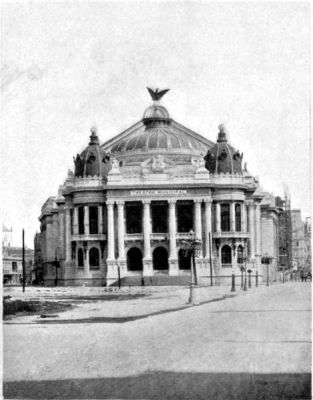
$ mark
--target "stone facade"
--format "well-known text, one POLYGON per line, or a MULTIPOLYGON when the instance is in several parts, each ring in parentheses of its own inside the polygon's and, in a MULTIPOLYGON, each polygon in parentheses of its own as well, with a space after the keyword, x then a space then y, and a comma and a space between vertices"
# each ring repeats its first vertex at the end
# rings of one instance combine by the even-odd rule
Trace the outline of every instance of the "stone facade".
POLYGON ((114 285, 119 278, 126 284, 156 283, 160 281, 178 283, 190 275, 190 260, 182 249, 184 240, 196 239, 201 241, 201 248, 196 258, 197 274, 200 282, 209 282, 212 273, 215 284, 229 283, 232 272, 239 277, 243 266, 247 266, 254 276, 257 270, 262 280, 262 254, 267 250, 277 261, 276 234, 276 215, 269 205, 262 202, 266 195, 260 188, 258 180, 242 167, 242 155, 229 144, 224 126, 220 125, 216 144, 171 119, 168 111, 156 101, 146 110, 142 120, 100 146, 96 130, 92 129, 88 147, 75 157, 75 171, 68 171, 68 177, 60 187, 58 196, 49 198, 43 206, 41 212, 40 251, 45 285, 59 285, 114 285))

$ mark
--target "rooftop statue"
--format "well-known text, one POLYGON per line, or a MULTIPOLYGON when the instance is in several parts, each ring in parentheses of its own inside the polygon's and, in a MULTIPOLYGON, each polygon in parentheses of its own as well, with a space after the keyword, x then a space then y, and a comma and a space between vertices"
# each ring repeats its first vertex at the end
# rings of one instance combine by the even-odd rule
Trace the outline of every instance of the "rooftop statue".
POLYGON ((170 89, 161 90, 160 93, 158 88, 155 90, 150 89, 152 88, 147 87, 147 89, 153 101, 157 101, 161 99, 170 89))

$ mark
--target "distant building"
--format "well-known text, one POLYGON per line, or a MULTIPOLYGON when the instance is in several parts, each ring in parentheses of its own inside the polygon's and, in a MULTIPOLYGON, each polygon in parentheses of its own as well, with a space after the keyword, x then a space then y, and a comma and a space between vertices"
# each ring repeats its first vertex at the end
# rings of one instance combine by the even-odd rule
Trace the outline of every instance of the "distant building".
POLYGON ((311 261, 312 263, 311 251, 311 247, 312 243, 311 239, 311 218, 309 217, 307 217, 304 226, 304 233, 305 253, 305 270, 307 271, 311 271, 312 267, 311 261))
POLYGON ((10 247, 12 243, 13 237, 13 231, 12 227, 9 229, 3 225, 2 230, 2 247, 10 247))
POLYGON ((301 270, 305 268, 306 253, 305 242, 305 225, 301 217, 301 210, 297 209, 291 210, 292 226, 292 254, 294 269, 301 270))
POLYGON ((280 197, 276 197, 275 200, 276 206, 279 211, 278 218, 278 242, 279 256, 279 260, 278 264, 281 271, 287 273, 292 270, 292 222, 290 206, 290 199, 286 196, 284 200, 280 197))
POLYGON ((270 194, 266 194, 261 203, 262 237, 261 245, 262 253, 262 270, 261 272, 264 279, 269 271, 269 281, 279 281, 282 277, 280 271, 279 246, 279 217, 281 210, 277 205, 274 195, 270 194), (267 263, 269 263, 269 268, 267 267, 267 263))
MULTIPOLYGON (((22 248, 12 246, 13 228, 8 229, 3 226, 2 256, 3 264, 3 284, 20 284, 22 279, 23 274, 22 261, 22 248)), ((34 257, 34 250, 25 248, 25 258, 26 280, 28 284, 32 282, 32 276, 34 257)))

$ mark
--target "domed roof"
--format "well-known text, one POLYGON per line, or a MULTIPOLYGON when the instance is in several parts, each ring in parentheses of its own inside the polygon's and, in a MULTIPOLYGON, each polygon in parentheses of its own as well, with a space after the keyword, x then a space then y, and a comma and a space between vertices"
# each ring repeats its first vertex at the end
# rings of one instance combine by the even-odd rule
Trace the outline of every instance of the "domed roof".
POLYGON ((75 168, 75 177, 100 176, 106 176, 111 168, 110 157, 100 148, 98 136, 96 134, 96 128, 91 128, 91 132, 90 141, 88 146, 81 154, 77 154, 76 158, 74 158, 75 168))
POLYGON ((133 151, 166 150, 170 150, 175 149, 175 151, 180 150, 188 151, 193 150, 203 150, 203 143, 201 143, 188 133, 180 129, 174 124, 173 125, 168 111, 164 106, 160 105, 158 101, 154 101, 154 103, 145 110, 142 120, 143 125, 130 135, 115 143, 111 149, 112 153, 133 151))
POLYGON ((217 143, 209 150, 204 158, 206 162, 205 166, 209 171, 211 173, 217 173, 242 174, 242 160, 243 154, 236 150, 231 146, 227 142, 225 127, 221 124, 219 128, 217 143))
POLYGON ((163 106, 155 102, 155 103, 146 109, 143 115, 143 120, 151 119, 156 120, 154 119, 161 120, 168 120, 170 119, 169 114, 166 108, 163 106))

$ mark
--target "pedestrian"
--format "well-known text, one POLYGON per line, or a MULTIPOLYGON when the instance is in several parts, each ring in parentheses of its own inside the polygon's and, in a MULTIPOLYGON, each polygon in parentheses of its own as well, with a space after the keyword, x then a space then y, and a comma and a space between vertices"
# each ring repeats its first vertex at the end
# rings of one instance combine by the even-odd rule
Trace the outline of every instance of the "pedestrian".
POLYGON ((300 272, 300 277, 302 283, 304 280, 304 272, 302 269, 300 272))

